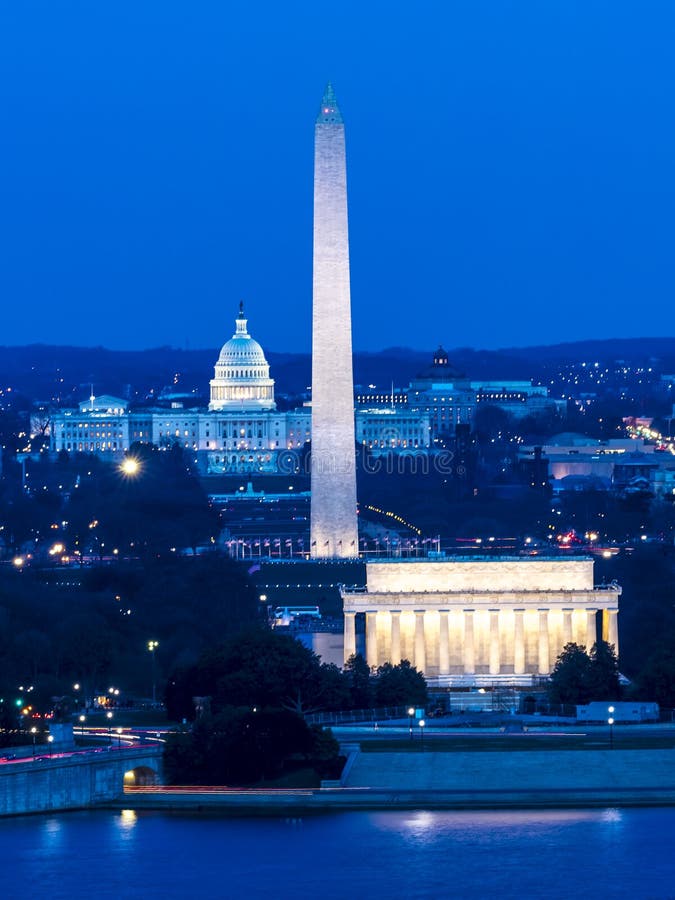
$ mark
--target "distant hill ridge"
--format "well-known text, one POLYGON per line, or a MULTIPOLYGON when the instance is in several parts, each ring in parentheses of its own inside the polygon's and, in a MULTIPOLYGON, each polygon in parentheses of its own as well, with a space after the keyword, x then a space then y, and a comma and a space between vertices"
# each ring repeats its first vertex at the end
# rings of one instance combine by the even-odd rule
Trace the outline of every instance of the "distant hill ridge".
MULTIPOLYGON (((11 388, 33 399, 71 401, 85 397, 93 384, 95 394, 110 393, 141 402, 153 390, 155 397, 163 387, 173 385, 177 374, 176 391, 206 395, 219 349, 188 350, 162 346, 141 351, 110 350, 102 347, 36 345, 0 347, 0 388, 11 388)), ((646 337, 580 341, 553 345, 485 350, 464 347, 447 350, 453 365, 472 379, 539 379, 557 362, 609 362, 621 360, 633 365, 654 365, 662 372, 675 372, 675 337, 646 337)), ((355 383, 365 387, 374 383, 379 391, 390 391, 392 380, 397 387, 406 385, 411 378, 428 367, 435 347, 423 352, 400 346, 377 351, 356 351, 354 355, 355 383)), ((305 390, 311 379, 310 353, 289 353, 269 351, 267 355, 279 394, 299 394, 305 390)))

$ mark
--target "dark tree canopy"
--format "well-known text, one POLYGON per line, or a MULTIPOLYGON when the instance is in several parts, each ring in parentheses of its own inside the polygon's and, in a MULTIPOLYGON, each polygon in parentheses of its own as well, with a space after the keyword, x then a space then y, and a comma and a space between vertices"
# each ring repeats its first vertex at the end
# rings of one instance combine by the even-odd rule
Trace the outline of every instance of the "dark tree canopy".
POLYGON ((179 665, 191 665, 206 648, 259 622, 258 596, 243 565, 217 555, 183 558, 163 558, 152 557, 133 562, 76 570, 65 579, 60 573, 44 573, 37 567, 20 571, 6 567, 0 570, 0 680, 14 689, 25 682, 35 685, 34 699, 45 697, 46 706, 39 711, 48 712, 50 697, 69 693, 74 682, 82 683, 82 696, 90 698, 95 691, 105 692, 111 683, 128 695, 151 697, 153 671, 146 643, 151 639, 159 642, 155 660, 156 681, 161 697, 167 672, 179 665), (42 689, 49 683, 51 694, 42 689))
POLYGON ((386 663, 378 668, 375 680, 375 702, 377 707, 396 706, 406 706, 410 705, 422 707, 426 706, 428 699, 427 685, 423 675, 407 660, 402 660, 400 664, 394 665, 386 663))
POLYGON ((675 642, 672 638, 656 648, 646 661, 635 686, 635 694, 641 699, 659 703, 662 707, 675 708, 675 655, 672 650, 675 642))
MULTIPOLYGON (((169 736, 165 753, 165 769, 169 783, 211 784, 216 785, 253 783, 262 778, 277 776, 291 757, 298 756, 307 759, 312 756, 316 740, 315 734, 300 716, 290 711, 281 709, 251 710, 229 708, 212 717, 204 717, 198 720, 190 733, 169 736)), ((320 751, 325 759, 329 750, 324 739, 320 751)))
POLYGON ((321 663, 319 657, 291 636, 260 628, 235 638, 203 654, 196 664, 174 672, 169 680, 166 699, 170 718, 192 720, 195 715, 194 697, 210 697, 210 707, 215 715, 230 707, 285 708, 300 713, 349 709, 370 709, 377 706, 425 705, 427 698, 426 683, 422 674, 405 661, 396 666, 386 664, 373 674, 361 655, 352 656, 347 662, 342 673, 335 665, 321 663))
POLYGON ((345 702, 346 694, 339 684, 339 671, 333 666, 323 665, 315 654, 291 636, 259 628, 237 637, 203 654, 196 664, 182 671, 176 672, 169 681, 166 698, 169 715, 176 718, 193 718, 194 710, 191 698, 195 696, 207 696, 211 698, 211 707, 215 715, 230 706, 254 708, 282 707, 300 712, 339 707, 345 702))
POLYGON ((374 702, 374 693, 370 668, 361 654, 353 654, 347 661, 344 667, 344 672, 350 692, 353 708, 358 709, 368 709, 372 707, 374 702))
POLYGON ((613 646, 602 641, 593 645, 589 655, 584 647, 574 643, 567 643, 558 657, 551 675, 548 690, 549 698, 553 703, 572 704, 585 704, 595 700, 618 699, 620 695, 617 661, 613 646))

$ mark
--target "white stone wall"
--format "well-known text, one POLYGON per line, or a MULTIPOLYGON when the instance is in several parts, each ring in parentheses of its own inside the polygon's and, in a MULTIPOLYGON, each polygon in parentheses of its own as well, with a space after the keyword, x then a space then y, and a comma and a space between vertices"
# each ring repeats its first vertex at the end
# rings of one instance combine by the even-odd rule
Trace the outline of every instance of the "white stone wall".
POLYGON ((593 561, 585 559, 543 560, 528 558, 524 559, 475 561, 471 560, 450 560, 406 562, 384 562, 375 561, 367 563, 367 585, 369 594, 383 592, 412 593, 471 591, 546 591, 593 590, 593 561))

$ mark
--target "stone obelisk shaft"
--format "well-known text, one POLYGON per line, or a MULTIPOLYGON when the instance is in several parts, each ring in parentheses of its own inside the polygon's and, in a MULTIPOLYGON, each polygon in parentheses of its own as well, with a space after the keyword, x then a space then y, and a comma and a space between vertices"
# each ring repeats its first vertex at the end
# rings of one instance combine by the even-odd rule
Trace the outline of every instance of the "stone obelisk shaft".
POLYGON ((358 557, 358 537, 356 497, 355 444, 347 198, 344 124, 330 84, 325 93, 315 128, 313 291, 312 388, 311 557, 358 557))

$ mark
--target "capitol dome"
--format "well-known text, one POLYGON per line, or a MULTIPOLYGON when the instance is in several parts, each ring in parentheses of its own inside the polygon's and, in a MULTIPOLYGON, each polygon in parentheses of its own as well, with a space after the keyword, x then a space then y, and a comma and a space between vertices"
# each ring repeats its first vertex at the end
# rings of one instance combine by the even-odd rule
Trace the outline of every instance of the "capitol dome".
POLYGON ((247 320, 244 315, 242 302, 236 322, 236 333, 223 346, 215 366, 215 376, 210 382, 210 410, 251 410, 274 409, 276 405, 274 401, 274 380, 269 377, 269 367, 262 348, 250 335, 247 330, 247 320))

